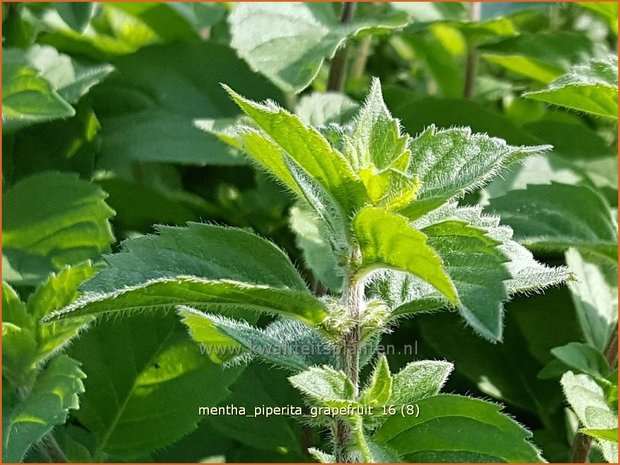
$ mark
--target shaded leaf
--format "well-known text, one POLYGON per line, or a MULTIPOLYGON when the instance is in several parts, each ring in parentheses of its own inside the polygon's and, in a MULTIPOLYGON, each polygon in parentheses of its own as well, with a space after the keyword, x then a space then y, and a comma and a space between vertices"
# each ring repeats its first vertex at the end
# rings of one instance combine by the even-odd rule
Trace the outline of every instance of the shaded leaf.
POLYGON ((87 2, 55 2, 54 5, 62 19, 72 28, 78 32, 83 32, 88 25, 91 18, 95 10, 95 3, 87 2))

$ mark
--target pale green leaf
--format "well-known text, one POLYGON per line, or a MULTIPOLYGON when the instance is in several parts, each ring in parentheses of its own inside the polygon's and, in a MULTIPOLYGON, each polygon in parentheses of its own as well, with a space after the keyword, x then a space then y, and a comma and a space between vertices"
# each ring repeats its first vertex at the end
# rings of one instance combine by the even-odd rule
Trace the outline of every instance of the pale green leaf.
POLYGON ((175 278, 162 278, 150 280, 142 284, 124 288, 108 293, 87 293, 70 305, 49 315, 45 321, 53 321, 90 315, 98 316, 147 311, 158 311, 163 313, 180 305, 190 306, 209 312, 237 312, 241 315, 251 315, 255 312, 273 315, 283 315, 297 319, 311 326, 317 326, 324 321, 328 314, 326 306, 307 291, 302 291, 279 288, 222 279, 214 280, 188 276, 179 276, 175 278))
POLYGON ((80 363, 66 356, 62 356, 54 359, 38 376, 35 384, 27 398, 20 402, 13 408, 3 414, 3 462, 20 462, 29 448, 36 443, 55 426, 65 422, 70 409, 74 410, 79 408, 78 395, 84 391, 84 386, 82 380, 86 376, 80 368, 80 363))
POLYGON ((618 428, 600 429, 592 429, 585 428, 578 431, 599 440, 604 440, 617 443, 618 441, 618 428))
POLYGON ((400 122, 391 115, 384 102, 381 90, 380 80, 374 78, 371 85, 370 90, 360 110, 355 118, 351 135, 351 139, 348 143, 346 152, 355 171, 359 171, 372 165, 380 170, 386 169, 407 151, 410 137, 406 134, 401 134, 400 122))
POLYGON ((123 242, 122 251, 116 254, 103 256, 110 267, 101 271, 83 286, 81 290, 96 292, 111 292, 129 286, 134 286, 158 278, 172 278, 183 275, 212 279, 225 279, 303 291, 308 288, 284 252, 272 243, 248 231, 238 229, 198 223, 188 223, 187 227, 177 227, 159 226, 155 228, 158 234, 140 237, 123 242))
POLYGON ((358 103, 349 98, 346 94, 334 92, 328 92, 320 93, 316 92, 301 97, 295 108, 295 114, 305 123, 317 127, 326 126, 335 123, 343 124, 349 121, 359 107, 358 103))
POLYGON ((544 90, 524 93, 525 97, 568 108, 618 120, 618 61, 614 54, 605 59, 593 59, 587 64, 582 64, 572 67, 568 73, 551 82, 544 90))
POLYGON ((412 156, 408 172, 422 183, 415 202, 401 211, 413 220, 423 214, 438 207, 454 197, 458 197, 483 185, 500 171, 530 155, 541 154, 548 150, 551 146, 511 146, 501 139, 490 137, 484 134, 473 134, 469 128, 436 129, 433 125, 412 141, 410 148, 412 156))
POLYGON ((442 394, 425 398, 415 402, 419 408, 419 416, 403 416, 398 415, 390 417, 375 434, 374 439, 402 456, 405 462, 519 462, 530 463, 543 461, 538 451, 529 441, 532 434, 501 411, 502 406, 481 400, 456 395, 442 394))
POLYGON ((5 274, 5 280, 33 284, 38 282, 50 272, 59 270, 65 265, 78 263, 88 259, 99 257, 101 253, 108 250, 109 246, 114 240, 109 220, 115 213, 103 201, 108 196, 95 184, 79 179, 77 174, 67 173, 45 172, 24 178, 5 192, 3 206, 3 255, 16 274, 5 274))
POLYGON ((94 13, 96 5, 95 3, 87 2, 55 2, 54 5, 58 13, 65 22, 73 29, 78 32, 83 32, 88 25, 90 20, 94 13))
MULTIPOLYGON (((577 416, 581 424, 588 429, 603 429, 618 428, 618 423, 617 412, 612 410, 607 404, 603 390, 591 377, 585 374, 575 374, 569 371, 562 376, 561 383, 566 397, 571 407, 577 416)), ((606 460, 615 464, 618 460, 618 449, 617 442, 615 443, 603 440, 598 440, 606 460)))
POLYGON ((321 368, 313 367, 303 372, 288 378, 291 384, 301 392, 307 396, 313 401, 329 407, 343 407, 354 406, 356 403, 354 399, 354 388, 351 382, 345 373, 341 371, 337 371, 329 367, 325 366, 321 368))
POLYGON ((367 387, 362 391, 361 395, 360 402, 366 405, 383 405, 387 403, 392 396, 392 390, 393 380, 391 376, 387 359, 384 355, 380 355, 374 369, 374 371, 367 387))
POLYGON ((405 217, 373 207, 365 207, 357 213, 353 221, 353 226, 356 237, 360 245, 362 254, 361 269, 393 268, 411 273, 432 285, 452 302, 457 302, 457 296, 453 283, 444 270, 442 261, 434 250, 428 245, 426 235, 409 225, 405 217))
POLYGON ((170 444, 190 432, 202 418, 197 408, 215 406, 229 394, 227 388, 241 372, 238 368, 225 370, 209 361, 190 338, 175 314, 164 317, 141 315, 122 320, 100 322, 69 347, 68 353, 82 362, 82 368, 87 375, 81 408, 77 415, 78 421, 96 437, 94 460, 103 461, 108 456, 129 458, 144 455, 170 444), (191 399, 192 408, 184 408, 178 403, 184 399, 191 399))
POLYGON ((206 314, 187 307, 180 307, 177 311, 195 341, 203 345, 211 359, 215 361, 226 361, 240 357, 242 361, 248 361, 254 358, 296 372, 302 371, 312 366, 327 364, 336 366, 335 348, 317 332, 306 325, 287 319, 277 320, 263 329, 255 327, 244 321, 236 320, 214 314, 206 314))
POLYGON ((299 118, 271 102, 264 104, 258 104, 239 95, 229 88, 225 87, 231 97, 248 116, 302 169, 319 183, 330 194, 337 200, 345 214, 350 214, 362 205, 365 198, 365 189, 344 156, 331 146, 327 140, 314 128, 306 125, 299 118))
POLYGON ((408 364, 400 371, 393 376, 392 395, 389 400, 389 403, 395 405, 404 405, 414 403, 424 398, 438 394, 452 371, 454 366, 451 363, 442 361, 416 361, 408 364))
POLYGON ((580 325, 587 342, 600 350, 604 350, 607 345, 614 327, 618 319, 618 298, 616 270, 612 267, 602 265, 591 259, 583 256, 578 250, 571 248, 566 253, 566 262, 570 269, 575 274, 576 279, 568 282, 580 325))
POLYGON ((340 23, 333 4, 325 3, 261 3, 254 5, 239 3, 234 8, 229 18, 232 37, 232 45, 241 57, 247 61, 252 69, 265 75, 283 90, 297 93, 306 88, 316 76, 325 59, 331 59, 337 50, 345 44, 346 40, 362 32, 372 33, 386 31, 406 25, 408 21, 407 15, 402 13, 376 14, 367 18, 356 18, 345 24, 340 23))
POLYGON ((531 185, 525 190, 512 191, 501 197, 491 199, 488 209, 501 216, 502 220, 514 229, 515 239, 532 250, 540 250, 563 251, 570 247, 574 247, 581 251, 597 253, 615 261, 617 260, 617 228, 613 220, 610 209, 606 202, 598 193, 587 187, 553 183, 549 185, 531 185))

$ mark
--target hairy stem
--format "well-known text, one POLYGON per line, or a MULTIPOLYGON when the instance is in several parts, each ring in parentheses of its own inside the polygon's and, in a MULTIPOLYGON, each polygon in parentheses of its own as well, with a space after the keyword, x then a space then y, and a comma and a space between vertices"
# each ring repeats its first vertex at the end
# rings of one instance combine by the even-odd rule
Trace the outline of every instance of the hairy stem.
MULTIPOLYGON (((345 46, 338 51, 332 60, 328 76, 327 89, 331 91, 341 91, 344 83, 347 58, 348 53, 347 51, 347 47, 345 46)), ((354 2, 343 2, 342 12, 340 20, 341 23, 347 23, 352 20, 357 4, 354 2)))
MULTIPOLYGON (((470 99, 473 97, 475 90, 475 81, 477 73, 478 63, 478 52, 475 44, 469 44, 466 60, 466 64, 464 86, 463 95, 464 99, 470 99)), ((480 20, 481 8, 481 2, 472 2, 470 6, 470 11, 469 18, 472 23, 480 20)))
MULTIPOLYGON (((347 375, 353 384, 355 396, 358 396, 359 384, 360 335, 360 319, 364 304, 364 290, 363 283, 351 277, 345 281, 343 296, 343 304, 347 307, 348 315, 354 322, 353 327, 346 333, 342 335, 341 344, 341 368, 347 375)), ((348 449, 353 439, 350 425, 343 421, 339 420, 336 425, 334 433, 335 453, 336 462, 345 463, 351 463, 356 461, 356 457, 348 449)))
POLYGON ((47 433, 42 439, 40 445, 41 449, 46 457, 53 463, 65 463, 69 461, 58 444, 55 438, 51 433, 47 433))
MULTIPOLYGON (((592 442, 592 437, 579 433, 575 437, 571 449, 570 463, 587 463, 592 442)), ((618 357, 618 326, 616 325, 604 353, 605 357, 610 367, 612 368, 616 365, 618 357)))

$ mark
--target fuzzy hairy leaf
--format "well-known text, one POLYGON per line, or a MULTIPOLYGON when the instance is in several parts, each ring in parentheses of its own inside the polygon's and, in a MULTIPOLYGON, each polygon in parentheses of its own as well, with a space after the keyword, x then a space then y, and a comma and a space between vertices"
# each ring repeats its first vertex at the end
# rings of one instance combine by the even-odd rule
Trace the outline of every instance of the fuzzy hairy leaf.
POLYGON ((35 385, 27 398, 20 402, 13 408, 3 414, 3 462, 20 462, 29 448, 36 443, 55 426, 65 422, 70 409, 74 410, 79 408, 78 395, 85 391, 82 380, 86 376, 80 368, 80 363, 67 356, 56 357, 38 376, 35 385))
POLYGON ((317 92, 302 96, 296 106, 295 113, 302 121, 316 127, 321 127, 336 123, 341 124, 350 120, 359 107, 358 103, 351 99, 345 93, 329 92, 330 91, 321 93, 317 92))
POLYGON ((107 293, 87 293, 71 305, 49 315, 46 321, 53 321, 90 315, 99 316, 152 310, 163 312, 173 309, 178 305, 190 306, 206 311, 238 312, 251 315, 255 312, 276 315, 283 315, 297 319, 311 326, 318 326, 328 315, 326 306, 308 292, 226 280, 211 280, 195 277, 180 276, 175 278, 159 278, 134 286, 107 293))
POLYGON ((442 361, 416 361, 408 364, 396 374, 393 376, 392 395, 389 400, 390 404, 399 405, 403 405, 416 402, 424 398, 438 394, 452 371, 454 366, 451 363, 442 361))
POLYGON ((551 82, 545 89, 524 94, 525 97, 601 116, 618 119, 618 63, 617 56, 612 55, 605 59, 593 59, 587 64, 576 65, 570 69, 568 73, 551 82))
POLYGON ((583 333, 587 342, 602 351, 608 343, 614 326, 618 319, 618 296, 616 270, 612 267, 605 266, 583 256, 578 250, 571 248, 566 253, 566 261, 571 271, 575 274, 577 279, 568 283, 576 310, 578 319, 583 333))
POLYGON ((490 137, 484 134, 473 134, 469 128, 437 129, 433 125, 412 141, 410 148, 412 155, 408 172, 422 183, 417 195, 416 201, 402 210, 403 215, 415 219, 447 202, 451 198, 460 196, 483 185, 503 168, 510 166, 528 156, 543 153, 551 148, 550 146, 511 146, 501 139, 490 137))
POLYGON ((406 25, 408 21, 407 15, 400 13, 379 14, 368 18, 355 18, 344 25, 340 22, 332 4, 308 3, 260 3, 253 5, 238 3, 234 8, 229 18, 232 37, 232 45, 242 58, 246 60, 253 69, 263 74, 285 91, 298 93, 309 85, 317 74, 324 60, 332 58, 338 48, 344 45, 345 41, 363 31, 372 33, 385 31, 406 25))
POLYGON ((378 169, 383 170, 389 167, 408 150, 409 138, 408 134, 401 134, 400 122, 391 115, 384 102, 381 90, 380 80, 374 78, 365 101, 355 118, 351 135, 346 144, 346 153, 354 169, 358 171, 372 165, 378 169))
POLYGON ((393 380, 391 376, 387 359, 384 355, 380 355, 369 383, 367 387, 362 391, 361 395, 360 402, 367 405, 382 405, 387 403, 392 396, 392 390, 393 380))
POLYGON ((159 318, 141 315, 122 320, 102 322, 76 341, 67 351, 82 362, 82 368, 87 375, 82 403, 77 419, 97 438, 94 456, 100 461, 108 454, 114 456, 137 457, 170 444, 193 430, 200 418, 198 406, 216 406, 228 393, 227 388, 241 372, 239 368, 223 370, 203 356, 174 314, 159 318), (192 399, 192 408, 180 408, 180 399, 192 399))
MULTIPOLYGON (((588 429, 601 429, 618 428, 618 423, 617 412, 614 412, 607 404, 603 390, 591 377, 586 374, 576 374, 568 370, 562 377, 561 382, 566 397, 570 405, 584 427, 588 429)), ((618 447, 617 443, 598 439, 600 445, 606 460, 612 463, 618 462, 618 447)))
POLYGON ((419 407, 419 416, 391 416, 375 434, 374 439, 379 443, 387 446, 402 456, 405 462, 543 462, 542 458, 536 449, 528 440, 531 436, 530 432, 500 411, 502 406, 481 400, 455 395, 441 394, 422 399, 416 402, 419 407))
POLYGON ((286 319, 277 320, 263 329, 251 325, 246 322, 229 318, 214 314, 206 314, 188 307, 180 307, 177 312, 195 341, 209 348, 209 355, 213 361, 226 361, 240 355, 244 360, 250 357, 296 372, 302 371, 312 366, 327 364, 336 366, 335 350, 318 332, 301 323, 286 319))
POLYGON ((502 221, 510 225, 514 230, 516 240, 533 250, 542 250, 563 251, 572 246, 582 251, 597 253, 615 261, 617 260, 617 229, 606 201, 598 193, 587 187, 553 183, 549 185, 530 185, 527 189, 512 191, 501 197, 491 199, 488 209, 501 216, 502 221))
POLYGON ((174 227, 160 226, 156 227, 157 235, 145 236, 125 241, 120 253, 104 256, 104 260, 111 265, 82 286, 82 290, 88 292, 113 292, 119 289, 145 283, 150 280, 161 278, 173 278, 179 276, 193 276, 215 280, 223 279, 304 291, 308 288, 286 255, 274 244, 250 232, 239 229, 196 223, 188 223, 187 227, 174 227))
POLYGON ((59 270, 65 265, 78 263, 88 259, 99 257, 102 252, 107 251, 114 239, 109 220, 115 213, 103 200, 108 196, 95 184, 79 179, 77 174, 67 173, 45 172, 26 177, 5 192, 3 206, 3 262, 4 280, 26 284, 36 284, 50 272, 59 270))
POLYGON ((329 367, 325 366, 320 368, 313 367, 303 372, 288 378, 291 384, 301 392, 313 401, 329 407, 345 407, 355 404, 354 395, 354 388, 351 382, 345 373, 341 371, 337 371, 329 367))
POLYGON ((511 277, 505 264, 508 260, 499 247, 500 243, 488 236, 484 230, 476 228, 462 222, 452 220, 433 224, 422 229, 423 233, 427 235, 429 244, 439 255, 442 259, 446 270, 453 282, 459 297, 458 309, 465 320, 476 332, 488 339, 495 341, 502 340, 502 327, 503 301, 508 298, 508 292, 503 282, 511 277))
MULTIPOLYGON (((333 148, 325 138, 314 128, 306 125, 299 118, 271 102, 260 104, 244 98, 229 88, 225 87, 231 97, 248 116, 281 148, 280 159, 273 154, 275 166, 281 166, 284 159, 284 152, 302 169, 311 177, 321 184, 325 190, 337 200, 345 214, 351 214, 355 209, 360 207, 365 197, 365 189, 343 155, 333 148)), ((276 177, 282 168, 272 169, 276 177)), ((286 174, 283 180, 286 185, 286 174)))
POLYGON ((353 227, 362 252, 362 260, 361 267, 366 269, 385 268, 394 268, 405 271, 415 275, 432 285, 452 302, 457 302, 456 292, 450 277, 446 274, 441 260, 435 251, 428 245, 426 235, 409 225, 406 218, 394 213, 372 207, 365 207, 357 213, 353 221, 353 227))

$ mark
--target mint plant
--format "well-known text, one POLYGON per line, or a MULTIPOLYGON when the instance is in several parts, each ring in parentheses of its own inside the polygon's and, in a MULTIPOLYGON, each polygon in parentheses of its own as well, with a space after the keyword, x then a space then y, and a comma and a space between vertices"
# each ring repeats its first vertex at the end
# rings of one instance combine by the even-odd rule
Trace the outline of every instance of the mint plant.
POLYGON ((381 336, 405 317, 442 308, 454 309, 478 336, 498 343, 502 338, 504 303, 515 294, 537 291, 564 281, 570 276, 565 267, 550 267, 536 261, 530 252, 512 239, 512 230, 480 207, 458 205, 459 198, 529 156, 546 152, 549 146, 511 146, 504 141, 463 128, 440 129, 430 127, 414 138, 403 132, 398 120, 392 117, 383 100, 379 81, 375 79, 364 103, 351 124, 314 128, 272 102, 256 103, 225 87, 249 120, 218 136, 246 153, 259 169, 269 174, 297 198, 299 211, 306 212, 319 234, 321 254, 332 264, 337 283, 326 295, 314 295, 284 252, 272 243, 249 231, 192 222, 186 227, 157 227, 157 234, 125 241, 122 252, 104 257, 108 265, 82 286, 83 295, 73 303, 45 317, 50 322, 101 316, 127 315, 147 311, 156 319, 169 310, 176 311, 195 341, 209 348, 213 359, 235 365, 256 360, 290 371, 289 382, 304 395, 309 406, 324 409, 310 422, 330 431, 332 451, 311 450, 319 461, 359 462, 404 461, 465 461, 483 457, 489 461, 542 461, 528 431, 502 412, 498 405, 469 397, 439 393, 453 367, 449 362, 417 361, 392 374, 385 355, 373 356, 381 336), (277 317, 264 328, 254 325, 262 314, 277 317), (366 364, 374 364, 367 380, 360 376, 366 364), (419 428, 430 419, 433 426, 419 428))

